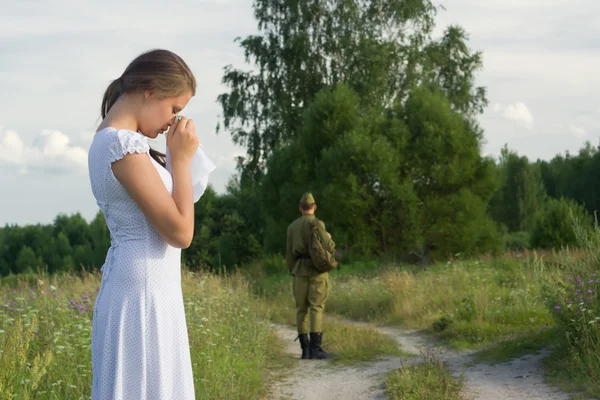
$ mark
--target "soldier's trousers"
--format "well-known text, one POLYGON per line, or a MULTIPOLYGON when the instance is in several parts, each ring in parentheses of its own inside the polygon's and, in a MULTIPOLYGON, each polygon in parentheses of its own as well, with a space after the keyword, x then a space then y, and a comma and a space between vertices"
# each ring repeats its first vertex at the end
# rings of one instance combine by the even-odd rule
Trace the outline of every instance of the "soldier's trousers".
POLYGON ((325 305, 329 292, 329 286, 328 273, 323 273, 313 277, 303 276, 294 276, 293 289, 296 305, 296 317, 298 333, 303 334, 309 333, 308 318, 310 312, 310 332, 322 332, 322 324, 325 305))

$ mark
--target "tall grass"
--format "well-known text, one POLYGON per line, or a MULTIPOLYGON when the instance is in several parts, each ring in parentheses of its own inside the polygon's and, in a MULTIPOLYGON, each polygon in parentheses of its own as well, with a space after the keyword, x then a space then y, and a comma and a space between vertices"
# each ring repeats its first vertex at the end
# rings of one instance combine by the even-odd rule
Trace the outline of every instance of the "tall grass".
POLYGON ((543 284, 543 297, 563 335, 563 340, 556 349, 552 359, 554 363, 548 363, 551 378, 565 389, 583 391, 586 395, 597 396, 600 391, 600 229, 596 223, 593 231, 584 230, 578 220, 573 220, 574 227, 580 249, 575 253, 565 248, 551 264, 542 259, 537 261, 536 268, 538 278, 543 284), (560 370, 552 366, 559 362, 564 366, 560 370))
MULTIPOLYGON (((327 315, 324 321, 324 330, 323 348, 334 355, 333 362, 348 364, 373 360, 385 355, 406 355, 395 340, 379 332, 372 327, 350 323, 341 319, 333 312, 327 312, 330 308, 330 300, 324 305, 327 315)), ((265 304, 269 309, 272 322, 296 327, 295 303, 292 292, 292 283, 293 279, 285 267, 285 260, 281 257, 274 256, 256 262, 248 266, 244 271, 250 282, 256 295, 265 300, 265 304)), ((377 263, 373 261, 356 263, 353 269, 345 268, 342 275, 355 278, 366 275, 375 276, 377 272, 377 263)), ((338 290, 330 280, 330 299, 338 294, 338 290)))
MULTIPOLYGON (((496 359, 538 349, 550 343, 556 344, 548 369, 549 378, 566 389, 583 391, 590 395, 600 393, 600 227, 591 232, 580 229, 575 225, 580 248, 541 253, 516 253, 497 259, 457 260, 423 269, 368 260, 357 260, 330 274, 331 292, 326 307, 324 347, 343 362, 370 360, 384 354, 401 354, 395 342, 370 327, 347 323, 343 318, 426 330, 456 347, 477 347, 502 341, 501 345, 482 355, 482 359, 496 359)), ((243 272, 227 276, 184 272, 183 284, 197 399, 258 399, 265 395, 268 384, 267 373, 281 363, 282 342, 269 327, 271 321, 295 325, 295 314, 291 278, 281 257, 270 257, 246 267, 243 272)), ((80 275, 10 277, 0 281, 0 398, 38 399, 89 398, 91 385, 90 343, 92 308, 100 279, 98 275, 85 273, 80 275)), ((449 391, 456 387, 437 363, 430 363, 396 372, 388 382, 400 391, 418 382, 445 381, 449 391)))
POLYGON ((541 298, 539 284, 532 280, 532 275, 527 268, 527 263, 519 263, 504 261, 481 263, 476 261, 454 263, 435 267, 416 275, 402 271, 386 273, 383 278, 394 294, 391 300, 391 309, 386 322, 395 322, 414 328, 428 329, 458 347, 473 347, 491 343, 508 336, 520 335, 537 330, 551 323, 552 319, 541 298))
MULTIPOLYGON (((7 286, 0 284, 0 387, 1 399, 80 399, 89 398, 91 389, 91 330, 92 308, 100 279, 98 275, 86 274, 81 276, 56 276, 49 279, 40 275, 32 285, 30 277, 7 286)), ((239 275, 227 277, 203 274, 195 275, 186 272, 183 279, 184 295, 197 399, 262 399, 268 386, 267 373, 276 363, 283 344, 270 331, 268 308, 252 294, 246 281, 239 275)))
MULTIPOLYGON (((458 347, 485 345, 513 335, 521 335, 538 330, 552 323, 552 316, 542 300, 540 283, 533 279, 533 270, 530 262, 516 259, 485 261, 459 261, 418 270, 410 267, 388 265, 375 269, 366 266, 364 273, 355 265, 330 273, 331 293, 326 306, 328 312, 346 318, 382 324, 393 324, 411 328, 428 330, 458 347)), ((258 284, 260 293, 276 304, 286 305, 273 311, 280 320, 292 320, 293 304, 290 292, 290 278, 278 274, 264 277, 258 284)))
POLYGON ((393 371, 389 373, 386 379, 386 392, 390 400, 419 400, 423 399, 432 400, 463 400, 464 381, 462 376, 458 378, 452 376, 448 369, 442 361, 431 356, 426 356, 424 361, 414 365, 407 366, 393 371))

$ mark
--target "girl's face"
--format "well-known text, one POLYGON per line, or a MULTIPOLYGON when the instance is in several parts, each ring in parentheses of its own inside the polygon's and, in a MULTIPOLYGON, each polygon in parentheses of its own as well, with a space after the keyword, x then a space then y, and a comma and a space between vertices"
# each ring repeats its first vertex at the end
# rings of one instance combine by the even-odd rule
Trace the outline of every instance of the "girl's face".
POLYGON ((192 97, 191 93, 187 92, 177 97, 162 97, 154 93, 144 92, 145 101, 141 108, 139 119, 139 129, 141 133, 150 138, 155 138, 160 134, 165 132, 174 121, 174 117, 183 110, 192 97))

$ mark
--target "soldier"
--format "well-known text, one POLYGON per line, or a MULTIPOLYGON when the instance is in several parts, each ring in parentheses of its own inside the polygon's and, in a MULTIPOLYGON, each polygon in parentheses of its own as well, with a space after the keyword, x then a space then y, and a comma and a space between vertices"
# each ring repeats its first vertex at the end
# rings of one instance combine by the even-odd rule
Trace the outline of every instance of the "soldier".
POLYGON ((322 323, 325 303, 328 297, 329 281, 327 272, 321 273, 314 266, 310 254, 309 248, 311 237, 311 223, 318 222, 318 232, 324 249, 332 253, 335 251, 335 245, 323 222, 316 219, 314 214, 317 207, 311 193, 306 193, 301 197, 299 208, 302 215, 288 226, 287 233, 286 259, 288 268, 293 276, 293 293, 295 298, 297 327, 302 351, 302 359, 329 359, 332 355, 324 351, 321 346, 322 338, 322 323), (308 335, 308 318, 310 310, 310 342, 308 335))

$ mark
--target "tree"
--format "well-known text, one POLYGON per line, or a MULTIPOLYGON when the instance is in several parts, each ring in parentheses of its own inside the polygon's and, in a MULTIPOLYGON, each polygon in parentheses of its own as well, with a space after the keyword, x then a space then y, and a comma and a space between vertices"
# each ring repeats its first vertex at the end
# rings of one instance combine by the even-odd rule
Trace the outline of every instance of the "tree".
POLYGON ((559 198, 564 197, 573 199, 585 206, 587 210, 591 213, 597 212, 600 208, 600 190, 596 184, 600 175, 600 153, 597 148, 593 147, 588 141, 577 155, 572 155, 567 152, 566 155, 558 155, 549 162, 543 161, 538 162, 541 172, 543 181, 548 190, 548 195, 554 198, 559 198))
MULTIPOLYGON (((108 250, 111 244, 111 240, 109 231, 103 213, 99 210, 89 226, 91 242, 90 243, 92 256, 90 260, 92 264, 85 266, 92 267, 101 268, 105 261, 108 250)), ((65 251, 60 255, 64 257, 67 255, 65 251)), ((78 262, 82 262, 81 258, 78 262)))
MULTIPOLYGON (((481 54, 469 49, 463 28, 450 26, 439 40, 432 39, 436 9, 429 0, 330 0, 298 2, 294 0, 267 0, 253 3, 260 33, 240 40, 248 62, 255 70, 245 71, 226 66, 223 81, 230 89, 219 96, 223 114, 219 126, 230 131, 235 142, 247 147, 247 156, 239 160, 241 190, 249 186, 262 193, 261 198, 268 213, 263 220, 265 251, 282 251, 285 244, 285 227, 297 214, 296 205, 302 191, 311 190, 320 196, 320 209, 328 214, 329 226, 341 240, 366 253, 398 252, 418 249, 426 253, 442 249, 439 238, 446 237, 448 231, 435 216, 420 211, 422 207, 437 207, 440 214, 447 215, 449 211, 441 205, 435 206, 434 196, 455 196, 457 204, 470 203, 462 215, 487 219, 486 205, 494 186, 491 161, 480 158, 479 149, 482 133, 475 118, 487 103, 485 89, 474 86, 474 74, 481 66, 481 54)), ((478 246, 471 236, 460 244, 478 246)), ((496 227, 491 223, 490 235, 495 236, 496 227)))
POLYGON ((592 218, 585 208, 573 200, 563 198, 559 199, 554 199, 550 198, 546 203, 542 211, 537 217, 531 238, 533 246, 540 248, 558 248, 562 246, 574 246, 578 245, 576 234, 573 225, 576 220, 581 230, 591 233, 592 228, 592 218))
POLYGON ((535 223, 537 213, 542 207, 546 198, 546 191, 543 184, 540 168, 534 164, 530 164, 526 156, 520 156, 515 152, 511 151, 505 146, 502 150, 499 165, 500 188, 495 194, 491 202, 491 210, 495 220, 507 226, 509 232, 531 232, 535 223))
POLYGON ((31 247, 27 246, 23 246, 20 251, 15 264, 16 269, 21 273, 34 273, 38 268, 42 267, 43 262, 40 257, 36 257, 36 255, 31 247))
POLYGON ((195 231, 193 240, 189 248, 183 252, 185 264, 191 268, 206 267, 215 269, 224 266, 231 268, 259 257, 262 253, 262 246, 256 233, 262 231, 255 226, 257 215, 262 211, 253 206, 252 196, 241 192, 233 179, 228 186, 226 194, 218 196, 211 187, 207 188, 202 200, 195 205, 195 231))
POLYGON ((388 108, 407 99, 414 87, 422 83, 432 83, 441 88, 457 111, 472 116, 481 111, 486 102, 484 89, 474 86, 474 72, 481 67, 481 55, 468 49, 465 31, 458 27, 449 27, 439 41, 431 40, 436 10, 430 0, 314 0, 300 2, 293 0, 266 0, 254 2, 254 12, 260 34, 248 36, 240 42, 248 63, 255 67, 255 71, 242 71, 227 65, 223 78, 230 91, 217 97, 223 109, 222 120, 217 129, 223 127, 231 132, 234 142, 246 146, 248 156, 239 159, 239 168, 253 180, 257 181, 269 158, 277 150, 291 143, 298 134, 305 110, 321 90, 344 82, 357 94, 362 107, 388 108))
POLYGON ((264 243, 272 252, 285 247, 285 226, 298 215, 296 206, 302 192, 310 190, 317 194, 318 214, 323 216, 339 244, 348 245, 356 252, 370 254, 417 254, 421 257, 438 256, 443 257, 459 252, 473 253, 479 250, 497 250, 500 243, 497 227, 487 215, 486 208, 496 184, 492 160, 482 158, 479 152, 479 140, 468 120, 453 108, 441 92, 424 86, 413 91, 404 106, 399 103, 392 111, 373 108, 363 111, 358 95, 346 85, 339 85, 332 90, 326 89, 319 93, 306 114, 301 133, 293 144, 275 153, 269 160, 264 186, 266 207, 270 212, 268 235, 264 243))

